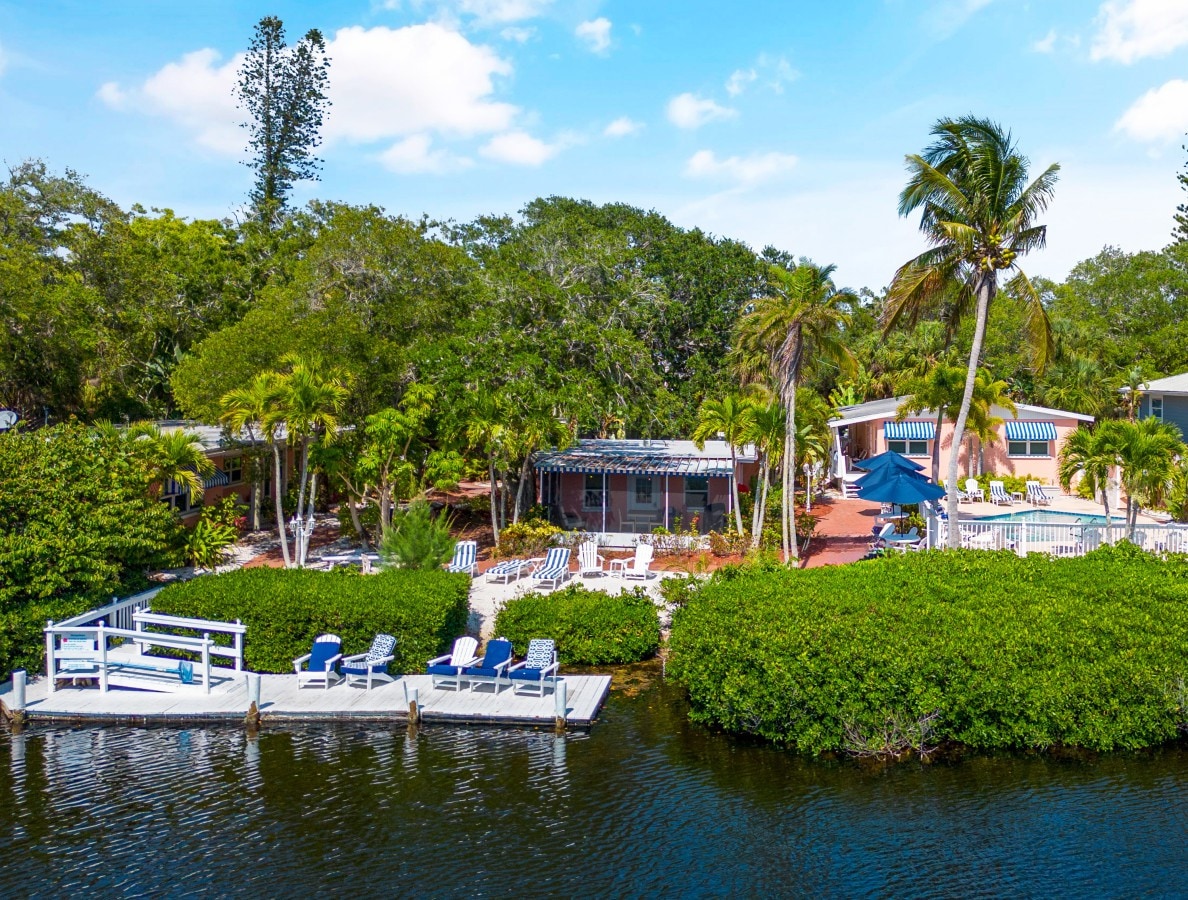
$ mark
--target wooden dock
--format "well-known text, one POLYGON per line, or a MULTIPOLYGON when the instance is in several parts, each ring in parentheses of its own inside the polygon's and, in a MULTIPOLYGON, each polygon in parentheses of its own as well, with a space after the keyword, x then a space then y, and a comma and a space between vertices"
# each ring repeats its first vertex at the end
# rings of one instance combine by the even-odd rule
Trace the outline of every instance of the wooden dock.
MULTIPOLYGON (((489 684, 459 691, 433 688, 429 675, 405 675, 370 688, 340 683, 327 689, 318 686, 299 688, 294 675, 261 675, 260 708, 262 724, 324 720, 407 722, 409 717, 408 693, 416 689, 421 722, 432 723, 550 726, 557 720, 555 696, 550 690, 542 697, 515 693, 505 684, 496 694, 489 684)), ((62 683, 51 693, 44 676, 27 685, 26 716, 29 721, 101 722, 131 724, 198 722, 243 722, 249 706, 245 675, 221 668, 208 695, 200 685, 172 684, 167 692, 146 683, 141 687, 135 674, 111 678, 111 689, 105 693, 93 685, 66 686, 62 683)), ((562 675, 566 696, 566 725, 581 728, 592 725, 609 691, 611 675, 562 675)), ((9 701, 10 684, 0 685, 0 700, 9 701)))

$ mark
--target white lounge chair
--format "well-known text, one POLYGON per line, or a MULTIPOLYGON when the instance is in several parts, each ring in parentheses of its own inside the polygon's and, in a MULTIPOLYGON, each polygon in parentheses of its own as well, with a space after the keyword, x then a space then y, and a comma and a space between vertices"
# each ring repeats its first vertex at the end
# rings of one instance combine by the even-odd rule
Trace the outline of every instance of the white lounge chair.
POLYGON ((323 634, 315 638, 310 653, 297 658, 293 662, 299 689, 310 684, 321 684, 325 689, 343 678, 337 673, 337 667, 342 658, 341 649, 341 640, 337 635, 323 634))
POLYGON ((1051 505, 1052 501, 1052 497, 1048 494, 1045 488, 1037 481, 1026 481, 1026 488, 1027 498, 1030 503, 1037 506, 1042 505, 1051 505))
POLYGON ((973 478, 966 478, 964 493, 967 500, 972 501, 985 502, 985 495, 977 480, 973 478))
POLYGON ((610 560, 610 572, 618 574, 625 578, 646 580, 653 577, 650 568, 654 555, 654 548, 649 544, 641 543, 636 546, 634 556, 626 559, 610 560))
POLYGON ((455 690, 460 690, 465 680, 465 668, 478 662, 476 655, 478 643, 474 637, 464 636, 455 640, 451 653, 432 659, 428 661, 426 673, 431 676, 431 683, 434 688, 450 686, 455 690))
POLYGON ((895 524, 892 522, 887 522, 879 530, 874 532, 871 540, 868 546, 868 550, 875 550, 885 546, 885 540, 895 532, 895 524))
POLYGON ((554 589, 562 585, 571 575, 569 567, 571 550, 566 547, 555 547, 549 549, 545 558, 531 561, 536 565, 530 573, 534 579, 534 587, 554 589))
POLYGON ((475 577, 478 573, 477 560, 477 543, 473 540, 463 540, 456 544, 452 561, 446 569, 451 573, 465 573, 475 577))
POLYGON ((527 559, 511 559, 499 562, 489 568, 485 573, 489 581, 499 581, 507 585, 511 580, 518 579, 532 565, 532 561, 527 559))
POLYGON ((578 573, 580 578, 589 575, 604 575, 603 567, 605 560, 603 556, 598 553, 598 544, 594 541, 588 541, 582 543, 579 547, 578 555, 579 565, 578 573))
POLYGON ((1000 480, 990 481, 990 503, 997 505, 1013 505, 1013 498, 1006 492, 1004 482, 1000 480))

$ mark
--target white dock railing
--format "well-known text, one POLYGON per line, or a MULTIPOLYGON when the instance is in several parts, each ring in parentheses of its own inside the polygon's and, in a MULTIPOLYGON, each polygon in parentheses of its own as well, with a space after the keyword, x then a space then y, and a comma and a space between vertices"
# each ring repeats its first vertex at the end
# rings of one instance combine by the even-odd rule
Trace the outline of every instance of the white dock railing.
POLYGON ((132 629, 134 624, 133 615, 138 611, 151 609, 151 600, 163 589, 159 587, 121 599, 113 598, 111 603, 56 623, 61 627, 96 625, 101 619, 107 627, 116 628, 132 629))
POLYGON ((201 638, 160 634, 119 628, 107 628, 101 620, 97 626, 50 625, 45 628, 47 685, 48 692, 54 692, 58 677, 98 677, 101 691, 107 693, 111 669, 135 669, 177 674, 184 682, 187 665, 194 672, 193 663, 164 657, 149 659, 149 663, 110 656, 112 639, 132 640, 140 644, 190 651, 200 656, 200 671, 205 691, 209 695, 211 687, 211 657, 214 644, 208 633, 201 638))
MULTIPOLYGON (((243 644, 247 626, 237 620, 233 623, 226 623, 210 620, 187 618, 164 614, 157 614, 147 610, 133 612, 133 630, 139 633, 147 633, 145 628, 153 626, 202 632, 207 638, 211 633, 232 635, 232 646, 228 647, 213 643, 210 652, 214 655, 232 659, 235 671, 243 671, 243 644)), ((138 638, 137 643, 142 646, 148 642, 138 638)))
MULTIPOLYGON (((1132 535, 1128 525, 1089 522, 1041 523, 1024 520, 1008 521, 982 521, 975 519, 964 519, 959 522, 961 546, 966 549, 1010 550, 1022 557, 1035 553, 1041 553, 1056 557, 1075 557, 1084 555, 1104 545, 1130 540, 1141 548, 1153 553, 1188 553, 1188 527, 1174 524, 1136 524, 1132 535)), ((929 546, 945 546, 947 524, 941 520, 929 519, 929 546)))

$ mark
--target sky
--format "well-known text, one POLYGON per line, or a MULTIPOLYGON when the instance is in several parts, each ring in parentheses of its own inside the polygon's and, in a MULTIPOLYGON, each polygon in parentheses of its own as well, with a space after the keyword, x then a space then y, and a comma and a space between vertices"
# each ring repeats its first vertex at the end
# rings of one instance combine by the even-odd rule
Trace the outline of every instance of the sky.
POLYGON ((71 168, 124 207, 169 208, 186 217, 227 217, 240 210, 252 182, 232 86, 254 25, 264 15, 280 16, 291 41, 318 27, 329 43, 331 107, 324 126, 322 181, 297 185, 293 198, 377 204, 393 214, 464 222, 479 215, 513 213, 538 196, 561 195, 656 209, 678 225, 835 264, 838 286, 883 288, 901 263, 924 249, 915 220, 897 215, 906 154, 923 151, 936 120, 971 114, 992 119, 1011 130, 1036 172, 1057 161, 1063 170, 1047 216, 1048 247, 1025 260, 1027 273, 1063 280, 1071 266, 1110 245, 1131 251, 1160 248, 1169 242, 1175 205, 1187 199, 1175 180, 1188 158, 1188 0, 735 0, 635 0, 349 0, 173 3, 166 0, 0 2, 0 159, 9 165, 40 157, 54 170, 71 168))

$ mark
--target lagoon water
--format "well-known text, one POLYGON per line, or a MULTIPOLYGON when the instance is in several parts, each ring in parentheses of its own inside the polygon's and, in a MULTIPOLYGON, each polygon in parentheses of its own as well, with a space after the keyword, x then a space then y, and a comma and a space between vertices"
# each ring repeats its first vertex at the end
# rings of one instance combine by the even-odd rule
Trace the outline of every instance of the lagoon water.
POLYGON ((645 677, 634 690, 616 691, 593 732, 566 736, 511 730, 323 725, 263 732, 252 740, 236 728, 32 728, 19 735, 0 734, 0 895, 7 896, 337 896, 719 896, 801 895, 984 896, 1058 894, 1068 896, 1182 896, 1188 892, 1188 748, 1182 744, 1150 753, 1089 757, 1018 756, 974 757, 945 763, 874 766, 845 761, 813 761, 689 725, 679 692, 645 677))

